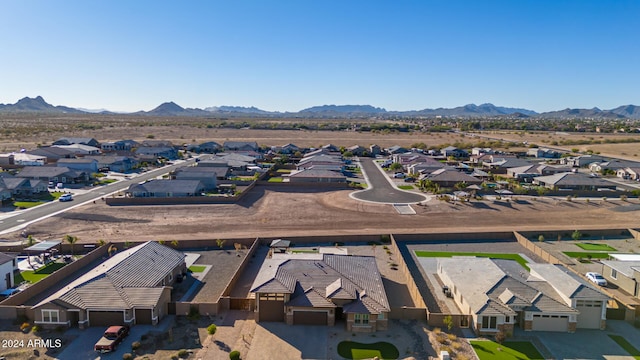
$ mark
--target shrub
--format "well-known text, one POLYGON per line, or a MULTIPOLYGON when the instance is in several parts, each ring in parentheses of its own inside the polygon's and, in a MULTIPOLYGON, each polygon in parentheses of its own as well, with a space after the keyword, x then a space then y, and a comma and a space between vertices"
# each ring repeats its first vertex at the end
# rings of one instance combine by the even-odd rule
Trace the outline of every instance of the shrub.
POLYGON ((455 341, 457 338, 458 337, 454 334, 447 334, 447 338, 451 341, 455 341))
POLYGON ((25 331, 27 329, 31 326, 28 322, 25 322, 21 324, 20 329, 21 331, 25 331))
POLYGON ((34 334, 38 332, 39 332, 40 328, 38 325, 34 325, 31 329, 31 330, 34 334))
POLYGON ((186 349, 182 349, 178 351, 178 357, 183 358, 187 358, 189 355, 188 351, 186 349))
POLYGON ((437 327, 433 329, 433 332, 437 335, 441 333, 441 329, 437 327))
POLYGON ((141 343, 138 341, 134 341, 132 344, 132 350, 134 350, 134 351, 138 349, 139 347, 140 349, 141 343))
POLYGON ((179 359, 178 355, 175 354, 171 356, 171 360, 177 360, 179 359))
POLYGON ((213 335, 216 333, 217 327, 215 324, 212 324, 208 326, 207 329, 208 334, 213 335))
POLYGON ((229 352, 229 359, 232 360, 240 360, 240 352, 236 350, 229 352))
POLYGON ((130 353, 127 353, 123 354, 123 360, 133 360, 133 355, 130 353))
POLYGON ((197 306, 191 306, 188 314, 187 317, 190 320, 197 320, 200 318, 199 309, 197 306))

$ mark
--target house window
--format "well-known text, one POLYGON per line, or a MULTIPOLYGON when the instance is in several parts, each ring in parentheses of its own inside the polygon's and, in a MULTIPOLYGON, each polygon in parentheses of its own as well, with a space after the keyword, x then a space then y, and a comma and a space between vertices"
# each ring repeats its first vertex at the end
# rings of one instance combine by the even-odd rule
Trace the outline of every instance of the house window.
POLYGON ((379 315, 378 313, 378 320, 382 320, 386 318, 385 317, 384 313, 380 313, 379 315))
POLYGON ((369 314, 355 314, 354 321, 355 319, 355 324, 362 325, 367 325, 369 322, 369 314))
POLYGON ((482 324, 481 328, 484 329, 497 329, 497 317, 495 316, 483 316, 482 319, 482 324))
POLYGON ((59 311, 57 310, 44 310, 43 308, 42 313, 42 322, 49 323, 58 323, 59 321, 59 311))
POLYGON ((505 321, 505 323, 509 323, 510 321, 510 316, 506 316, 505 321))
POLYGON ((617 270, 613 269, 611 269, 611 276, 613 279, 617 279, 617 270))

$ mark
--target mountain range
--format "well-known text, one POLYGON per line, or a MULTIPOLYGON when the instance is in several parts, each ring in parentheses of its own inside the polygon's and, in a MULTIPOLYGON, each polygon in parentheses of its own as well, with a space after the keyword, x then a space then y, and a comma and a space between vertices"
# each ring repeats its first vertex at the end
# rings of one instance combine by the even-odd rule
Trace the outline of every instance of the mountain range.
MULTIPOLYGON (((228 106, 208 107, 204 109, 194 108, 184 108, 173 102, 166 102, 151 110, 128 113, 132 115, 169 117, 174 116, 213 116, 217 115, 267 117, 299 117, 303 118, 336 117, 396 116, 429 117, 441 116, 446 117, 510 117, 525 118, 529 117, 542 118, 591 118, 614 119, 640 119, 640 106, 626 105, 609 110, 602 110, 597 108, 587 109, 569 109, 540 113, 527 109, 496 106, 489 103, 478 105, 470 104, 453 108, 443 108, 406 111, 389 111, 385 109, 368 105, 326 105, 310 107, 296 112, 272 112, 253 107, 228 106)), ((59 113, 80 114, 84 113, 117 114, 106 110, 91 110, 52 105, 46 102, 40 95, 34 98, 24 97, 14 104, 0 104, 0 113, 14 112, 29 113, 59 113)))

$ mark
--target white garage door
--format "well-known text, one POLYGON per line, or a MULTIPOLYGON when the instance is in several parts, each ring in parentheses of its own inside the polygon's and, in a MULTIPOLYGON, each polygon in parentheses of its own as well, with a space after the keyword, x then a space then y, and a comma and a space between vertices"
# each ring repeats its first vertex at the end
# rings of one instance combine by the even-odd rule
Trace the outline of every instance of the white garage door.
POLYGON ((533 317, 532 330, 537 331, 557 331, 564 332, 568 331, 568 316, 548 315, 534 315, 533 317))
POLYGON ((580 313, 577 317, 577 328, 596 329, 600 329, 600 322, 602 314, 602 301, 598 301, 578 300, 576 308, 580 313))

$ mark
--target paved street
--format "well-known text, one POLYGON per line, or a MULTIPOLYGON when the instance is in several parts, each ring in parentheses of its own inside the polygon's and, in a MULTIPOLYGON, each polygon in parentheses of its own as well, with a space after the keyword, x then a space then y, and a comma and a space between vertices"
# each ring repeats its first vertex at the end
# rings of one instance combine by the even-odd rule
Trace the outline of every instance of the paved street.
POLYGON ((364 176, 369 187, 361 191, 355 192, 350 196, 358 200, 381 203, 404 204, 418 203, 427 199, 426 196, 413 192, 401 190, 395 187, 394 183, 390 180, 381 168, 370 158, 362 158, 360 164, 364 176))
MULTIPOLYGON (((20 230, 30 224, 38 221, 64 212, 88 202, 98 201, 102 198, 114 193, 127 189, 130 185, 152 179, 167 173, 177 168, 190 165, 194 163, 196 159, 191 159, 184 161, 178 161, 173 165, 167 166, 141 174, 131 174, 130 180, 123 176, 123 180, 110 184, 93 188, 89 191, 79 191, 73 196, 73 201, 65 202, 54 201, 29 209, 16 212, 7 213, 0 217, 0 235, 20 230)), ((67 191, 75 192, 72 189, 67 191)))

